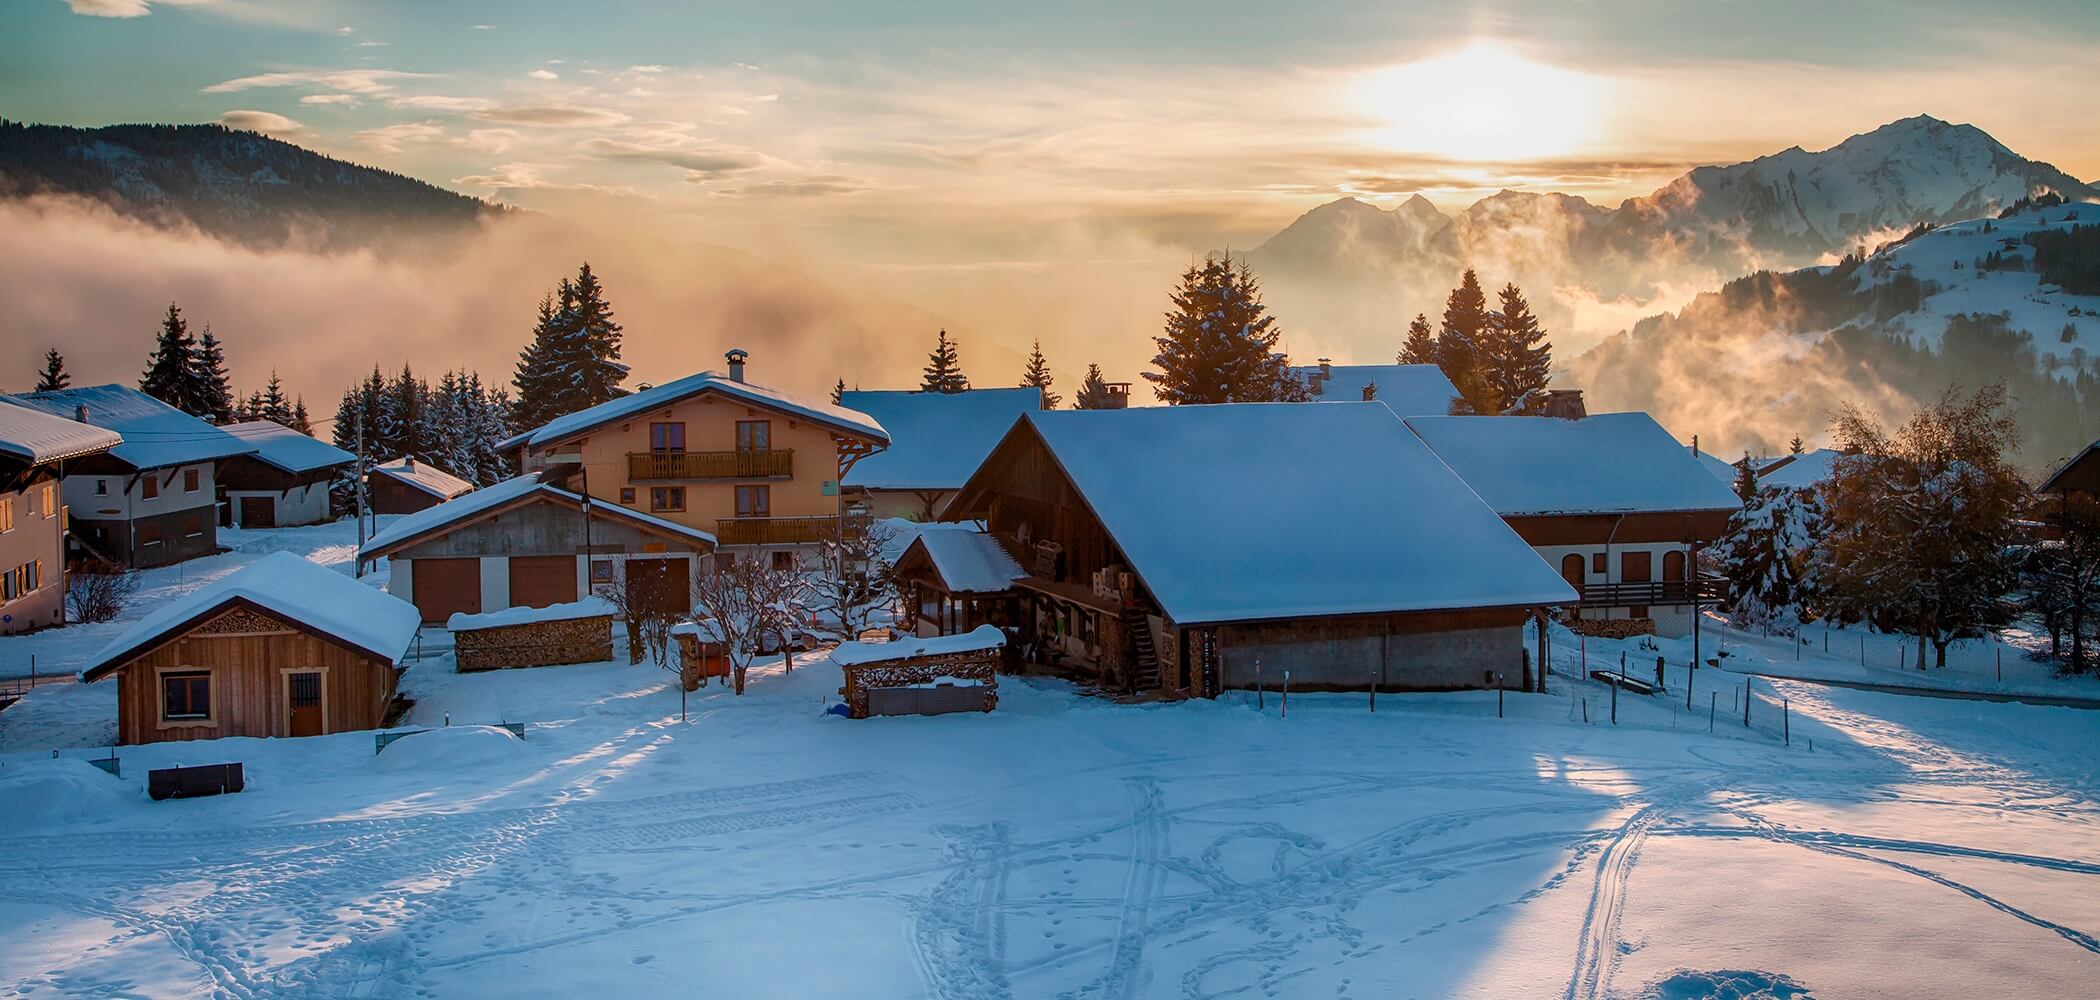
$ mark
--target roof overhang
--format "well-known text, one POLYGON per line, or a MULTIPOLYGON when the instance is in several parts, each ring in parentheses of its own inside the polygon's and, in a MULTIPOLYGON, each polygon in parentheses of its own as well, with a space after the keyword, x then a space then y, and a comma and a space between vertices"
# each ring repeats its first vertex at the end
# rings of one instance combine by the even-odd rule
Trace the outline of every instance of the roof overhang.
MULTIPOLYGON (((376 546, 369 544, 357 553, 360 559, 378 558, 526 506, 542 502, 555 503, 580 511, 584 508, 581 496, 543 483, 507 501, 471 512, 459 518, 434 524, 424 530, 376 546)), ((591 516, 607 518, 631 525, 641 531, 661 537, 705 544, 712 549, 718 542, 712 533, 647 516, 595 498, 590 505, 591 516)))
POLYGON ((388 652, 373 649, 296 619, 244 596, 230 595, 163 629, 107 656, 102 656, 97 665, 80 673, 81 682, 91 683, 118 671, 225 612, 238 609, 250 610, 285 624, 292 630, 321 639, 353 653, 389 664, 398 663, 402 651, 388 652))

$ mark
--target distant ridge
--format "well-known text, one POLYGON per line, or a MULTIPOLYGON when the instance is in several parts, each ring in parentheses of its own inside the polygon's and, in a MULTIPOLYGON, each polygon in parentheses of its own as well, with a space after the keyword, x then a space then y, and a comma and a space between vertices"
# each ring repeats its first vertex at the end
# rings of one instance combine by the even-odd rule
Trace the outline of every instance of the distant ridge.
POLYGON ((168 227, 192 226, 207 234, 249 246, 271 247, 297 243, 331 249, 380 245, 399 237, 463 230, 506 209, 393 172, 343 161, 259 133, 233 130, 214 124, 176 125, 127 124, 92 128, 30 124, 0 120, 0 198, 22 198, 50 192, 96 200, 127 216, 168 227))

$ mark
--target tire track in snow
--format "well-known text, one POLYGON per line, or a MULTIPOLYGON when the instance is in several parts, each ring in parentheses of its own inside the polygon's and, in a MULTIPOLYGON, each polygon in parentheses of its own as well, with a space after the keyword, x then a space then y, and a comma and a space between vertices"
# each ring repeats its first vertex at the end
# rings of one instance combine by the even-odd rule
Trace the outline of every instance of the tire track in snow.
POLYGON ((1630 879, 1646 837, 1665 812, 1661 802, 1652 802, 1635 810, 1598 852, 1595 864, 1595 881, 1580 932, 1573 971, 1565 994, 1566 1000, 1601 1000, 1608 995, 1610 980, 1620 958, 1620 932, 1630 879))

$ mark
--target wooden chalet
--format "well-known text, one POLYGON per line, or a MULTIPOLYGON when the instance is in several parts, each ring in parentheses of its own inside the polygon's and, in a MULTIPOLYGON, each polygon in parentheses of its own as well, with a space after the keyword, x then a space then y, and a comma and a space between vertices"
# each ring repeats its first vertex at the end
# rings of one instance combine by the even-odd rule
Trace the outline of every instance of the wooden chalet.
POLYGON ((600 500, 589 503, 570 486, 573 465, 532 472, 395 520, 359 550, 359 559, 390 559, 389 592, 415 605, 425 622, 443 623, 456 614, 474 615, 514 607, 543 607, 574 602, 598 588, 622 586, 680 611, 690 610, 691 584, 715 548, 715 537, 704 531, 600 500))
POLYGON ((1573 602, 1573 591, 1381 403, 1253 404, 1029 413, 1019 420, 943 512, 946 520, 979 520, 1020 567, 1017 633, 1026 660, 1113 688, 1197 696, 1279 682, 1287 669, 1300 689, 1445 689, 1528 684, 1522 622, 1539 607, 1573 602))
POLYGON ((125 745, 234 736, 299 737, 375 728, 383 724, 394 698, 400 662, 419 626, 414 608, 343 573, 287 553, 274 553, 203 589, 163 605, 111 643, 81 673, 83 683, 115 676, 118 688, 118 742, 125 745))
POLYGON ((373 514, 411 514, 426 510, 472 491, 472 484, 426 462, 420 462, 411 455, 368 468, 366 475, 367 504, 373 514))
POLYGON ((224 526, 254 529, 318 524, 331 520, 330 486, 341 473, 355 462, 354 454, 266 419, 223 426, 222 430, 254 446, 254 453, 227 458, 219 471, 218 486, 222 499, 221 522, 224 526))
POLYGON ((1698 551, 1725 535, 1729 517, 1742 506, 1737 496, 1646 413, 1628 412, 1574 417, 1456 416, 1407 418, 1406 424, 1580 594, 1569 610, 1579 620, 1615 620, 1630 623, 1619 628, 1679 637, 1691 631, 1696 605, 1713 603, 1723 595, 1720 579, 1697 571, 1698 551))
POLYGON ((2100 442, 2095 442, 2067 461, 2050 475, 2037 492, 2062 495, 2083 494, 2089 496, 2100 495, 2100 442))

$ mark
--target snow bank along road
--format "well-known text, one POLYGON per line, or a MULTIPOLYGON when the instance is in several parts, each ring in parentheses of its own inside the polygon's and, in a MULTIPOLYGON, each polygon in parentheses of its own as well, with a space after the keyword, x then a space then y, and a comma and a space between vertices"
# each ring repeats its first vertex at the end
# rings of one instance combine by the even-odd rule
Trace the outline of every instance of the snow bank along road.
POLYGON ((636 997, 1662 997, 2057 996, 2100 980, 2100 714, 2072 709, 1932 699, 1754 679, 1756 728, 1707 724, 1708 684, 1725 713, 1741 676, 1700 670, 1694 713, 1673 698, 1620 698, 1618 727, 1604 724, 1607 689, 1561 676, 1551 696, 1511 696, 1500 720, 1492 693, 1406 697, 1293 697, 1288 719, 1237 700, 1132 707, 1086 698, 1057 683, 1008 680, 994 715, 854 721, 821 715, 839 674, 821 663, 755 675, 746 698, 706 688, 683 724, 665 672, 617 663, 457 676, 441 656, 410 671, 416 722, 455 729, 401 740, 376 757, 369 734, 128 748, 120 781, 83 764, 115 701, 110 685, 43 687, 0 719, 0 996, 565 997, 612 988, 636 997), (250 790, 223 798, 150 803, 141 790, 147 767, 226 760, 246 763, 250 790), (526 741, 465 723, 530 720, 526 741), (1792 747, 1779 742, 1778 697, 1790 698, 1792 747))

